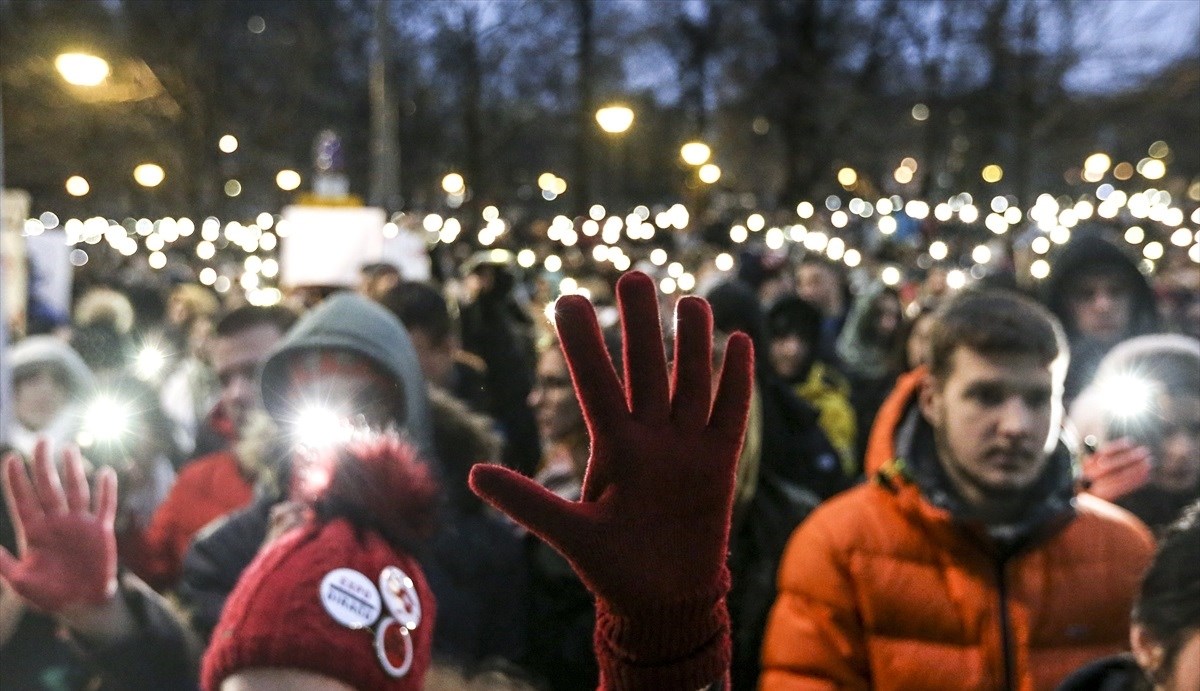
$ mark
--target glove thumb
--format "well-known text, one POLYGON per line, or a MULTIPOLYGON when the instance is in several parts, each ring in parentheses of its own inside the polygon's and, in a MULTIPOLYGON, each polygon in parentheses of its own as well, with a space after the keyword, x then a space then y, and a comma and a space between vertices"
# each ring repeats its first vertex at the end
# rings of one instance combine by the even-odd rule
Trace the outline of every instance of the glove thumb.
POLYGON ((575 503, 564 499, 526 477, 507 468, 488 464, 477 464, 470 470, 469 485, 475 494, 548 543, 561 553, 564 552, 563 545, 586 530, 585 520, 580 509, 575 503))

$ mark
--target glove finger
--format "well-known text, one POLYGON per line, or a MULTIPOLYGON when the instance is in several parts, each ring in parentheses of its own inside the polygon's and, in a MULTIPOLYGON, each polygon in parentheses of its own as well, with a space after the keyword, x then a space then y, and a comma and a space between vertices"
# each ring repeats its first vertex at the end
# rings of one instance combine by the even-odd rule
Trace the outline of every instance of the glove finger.
POLYGON ((16 454, 9 454, 4 460, 4 494, 17 536, 18 544, 23 551, 26 526, 42 518, 44 514, 26 472, 24 460, 16 454))
POLYGON ((35 448, 33 465, 35 485, 38 498, 43 509, 47 515, 61 515, 67 513, 68 507, 57 469, 54 465, 49 448, 49 444, 45 440, 41 440, 35 448))
POLYGON ((74 445, 69 445, 63 452, 62 456, 66 479, 66 500, 71 513, 84 513, 89 510, 90 500, 90 491, 80 452, 74 445))
POLYGON ((709 423, 711 427, 725 431, 739 439, 744 435, 748 414, 753 383, 753 351, 749 337, 738 331, 730 336, 727 345, 718 389, 715 398, 709 423))
POLYGON ((712 317, 710 309, 702 299, 690 296, 682 298, 676 306, 676 330, 675 339, 672 402, 674 420, 701 426, 706 424, 711 411, 712 393, 712 317))
POLYGON ((575 503, 562 498, 528 478, 509 469, 493 465, 476 464, 469 473, 469 485, 474 493, 545 541, 566 557, 573 536, 579 536, 585 528, 575 503))
POLYGON ((111 467, 104 467, 96 474, 95 511, 95 515, 106 528, 111 529, 114 523, 117 505, 117 476, 111 467))
POLYGON ((640 272, 630 272, 621 277, 617 285, 618 302, 622 325, 625 380, 629 393, 630 410, 637 419, 651 423, 665 422, 669 415, 669 386, 666 368, 666 359, 659 315, 656 285, 651 278, 640 272))
POLYGON ((555 324, 577 397, 590 431, 613 424, 628 412, 620 384, 601 334, 592 305, 585 297, 570 294, 559 299, 555 306, 555 324))

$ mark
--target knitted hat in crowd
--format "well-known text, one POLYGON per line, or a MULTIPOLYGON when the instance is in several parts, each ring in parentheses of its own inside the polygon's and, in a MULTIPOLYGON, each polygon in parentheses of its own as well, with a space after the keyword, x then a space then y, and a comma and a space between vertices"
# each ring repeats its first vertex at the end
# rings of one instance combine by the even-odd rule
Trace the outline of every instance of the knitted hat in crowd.
POLYGON ((326 496, 316 503, 314 519, 278 539, 247 568, 227 602, 202 664, 202 688, 215 691, 227 677, 241 670, 275 668, 305 671, 335 679, 358 689, 420 689, 431 661, 435 603, 420 566, 404 545, 431 530, 437 490, 426 468, 403 442, 390 437, 341 453, 326 496))

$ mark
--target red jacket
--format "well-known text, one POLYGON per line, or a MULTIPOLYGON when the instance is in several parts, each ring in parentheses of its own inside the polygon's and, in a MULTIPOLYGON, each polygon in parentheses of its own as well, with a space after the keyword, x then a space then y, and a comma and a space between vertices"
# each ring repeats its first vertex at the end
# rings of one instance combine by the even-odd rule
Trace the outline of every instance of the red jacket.
POLYGON ((1138 579, 1150 560, 1154 545, 1147 528, 1124 510, 1085 494, 1061 502, 1063 509, 1029 527, 1026 540, 1004 558, 995 542, 930 501, 898 456, 908 450, 895 448, 900 426, 926 424, 912 407, 924 372, 903 376, 879 413, 866 460, 870 482, 843 493, 817 508, 792 536, 781 563, 778 596, 768 623, 763 651, 762 689, 1050 689, 1085 662, 1125 649, 1128 640, 1129 614, 1138 579))
POLYGON ((253 485, 244 476, 232 451, 224 450, 210 454, 190 463, 183 468, 169 493, 155 513, 144 537, 146 556, 136 573, 155 588, 161 590, 172 587, 180 577, 183 558, 194 535, 212 520, 249 504, 253 496, 253 485))

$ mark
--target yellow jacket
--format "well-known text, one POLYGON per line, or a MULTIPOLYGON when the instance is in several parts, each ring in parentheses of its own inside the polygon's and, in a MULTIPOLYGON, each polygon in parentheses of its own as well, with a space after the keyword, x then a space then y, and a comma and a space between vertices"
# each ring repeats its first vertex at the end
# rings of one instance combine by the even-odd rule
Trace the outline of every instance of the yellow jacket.
POLYGON ((794 392, 818 411, 818 423, 838 454, 843 470, 848 477, 856 477, 860 472, 859 461, 854 448, 857 432, 857 425, 855 412, 849 400, 849 386, 844 377, 821 362, 812 364, 807 380, 794 385, 794 392))

